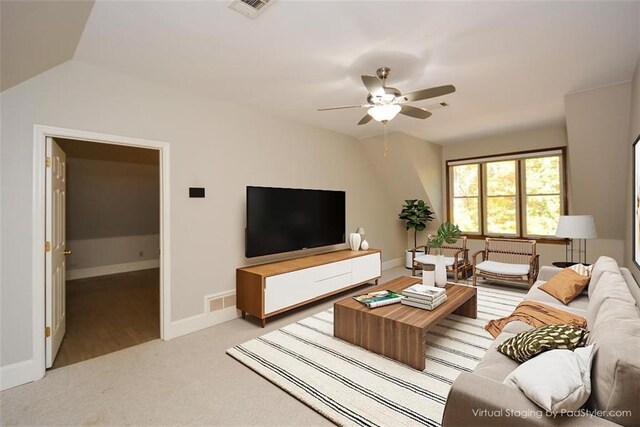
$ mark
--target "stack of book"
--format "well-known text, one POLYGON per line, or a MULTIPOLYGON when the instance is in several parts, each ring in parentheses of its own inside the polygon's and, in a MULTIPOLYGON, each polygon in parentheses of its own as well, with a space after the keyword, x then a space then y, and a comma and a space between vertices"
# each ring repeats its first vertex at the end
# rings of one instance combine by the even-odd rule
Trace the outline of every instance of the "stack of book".
POLYGON ((417 284, 403 290, 402 294, 405 298, 401 300, 401 303, 407 305, 428 310, 432 310, 447 300, 446 292, 444 288, 441 288, 417 284))

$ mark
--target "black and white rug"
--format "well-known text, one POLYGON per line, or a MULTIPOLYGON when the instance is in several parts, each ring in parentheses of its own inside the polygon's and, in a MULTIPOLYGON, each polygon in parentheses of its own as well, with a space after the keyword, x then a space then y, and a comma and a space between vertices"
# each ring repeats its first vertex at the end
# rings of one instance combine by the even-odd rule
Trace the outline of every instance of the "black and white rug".
POLYGON ((322 312, 227 350, 230 355, 335 423, 341 425, 384 426, 440 425, 447 396, 452 383, 460 373, 472 371, 488 349, 494 338, 483 328, 488 320, 509 315, 527 292, 517 289, 484 285, 478 285, 478 319, 452 315, 442 320, 428 335, 425 371, 421 372, 333 337, 333 309, 322 312))

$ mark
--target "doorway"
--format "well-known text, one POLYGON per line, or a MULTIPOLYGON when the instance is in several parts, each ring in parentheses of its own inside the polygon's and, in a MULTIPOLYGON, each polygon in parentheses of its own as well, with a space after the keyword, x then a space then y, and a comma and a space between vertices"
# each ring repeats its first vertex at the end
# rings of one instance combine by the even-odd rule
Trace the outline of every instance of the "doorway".
POLYGON ((51 308, 51 314, 47 316, 47 324, 51 326, 51 352, 47 351, 47 367, 58 368, 146 342, 160 337, 159 301, 159 154, 158 150, 57 138, 51 138, 51 164, 47 176, 53 182, 51 196, 47 185, 47 213, 53 215, 47 222, 47 239, 52 242, 52 250, 47 255, 47 266, 53 265, 52 275, 51 298, 47 298, 47 309, 51 308), (61 260, 55 255, 59 246, 65 246, 60 250, 64 255, 61 260), (57 197, 64 202, 62 209, 57 208, 57 197), (65 277, 65 283, 57 284, 58 276, 65 277), (61 223, 61 230, 56 230, 61 223))
MULTIPOLYGON (((116 148, 135 148, 155 151, 158 166, 157 181, 159 189, 159 201, 156 205, 159 218, 158 223, 159 234, 157 238, 155 267, 121 272, 99 266, 80 269, 80 276, 75 276, 76 282, 90 285, 79 289, 86 293, 104 286, 105 273, 113 273, 110 284, 121 282, 120 287, 124 289, 129 283, 155 282, 155 286, 145 288, 155 288, 155 299, 149 296, 149 292, 139 288, 139 294, 147 294, 142 298, 146 303, 154 306, 155 316, 155 336, 166 340, 170 323, 170 283, 169 194, 169 144, 165 143, 75 130, 36 125, 34 129, 34 213, 33 217, 34 231, 33 300, 34 370, 34 379, 43 377, 47 366, 53 365, 53 357, 57 346, 64 343, 59 334, 54 341, 54 332, 52 327, 57 326, 64 336, 66 326, 60 326, 60 321, 71 313, 60 307, 60 302, 66 303, 66 293, 52 292, 51 286, 56 268, 62 263, 58 260, 56 265, 49 255, 55 247, 62 251, 74 251, 72 247, 66 248, 66 242, 62 239, 63 245, 53 245, 51 232, 55 227, 45 227, 47 216, 52 214, 52 202, 45 203, 46 195, 48 190, 46 177, 48 164, 53 161, 45 150, 49 141, 58 140, 74 140, 79 144, 90 144, 99 148, 104 155, 104 150, 116 148), (45 240, 45 250, 43 255, 41 244, 45 240), (53 306, 57 301, 58 307, 53 306)), ((109 334, 104 331, 97 331, 96 335, 101 337, 103 344, 110 340, 109 334)), ((148 340, 143 333, 133 340, 148 340)), ((112 319, 118 317, 117 313, 111 311, 112 319)), ((66 276, 66 264, 61 273, 66 276)), ((138 317, 133 321, 146 322, 138 317)), ((97 298, 105 305, 105 298, 97 298)), ((94 343, 91 347, 100 347, 94 343)), ((147 256, 144 252, 141 257, 147 256)))

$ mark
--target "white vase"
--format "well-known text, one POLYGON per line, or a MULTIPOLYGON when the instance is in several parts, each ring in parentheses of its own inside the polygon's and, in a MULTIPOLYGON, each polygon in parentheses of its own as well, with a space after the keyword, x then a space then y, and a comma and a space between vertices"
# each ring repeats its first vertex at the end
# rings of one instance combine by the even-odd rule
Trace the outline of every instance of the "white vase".
POLYGON ((361 238, 360 234, 356 233, 350 233, 349 244, 352 251, 357 251, 360 247, 361 242, 361 238))
POLYGON ((363 240, 360 246, 361 249, 366 251, 367 250, 369 249, 369 244, 367 240, 363 240))
POLYGON ((427 265, 423 267, 422 276, 422 281, 423 285, 428 286, 435 286, 435 272, 432 266, 430 269, 427 265))
POLYGON ((435 282, 438 287, 445 287, 447 280, 447 276, 445 258, 443 255, 439 255, 436 257, 435 272, 435 282))

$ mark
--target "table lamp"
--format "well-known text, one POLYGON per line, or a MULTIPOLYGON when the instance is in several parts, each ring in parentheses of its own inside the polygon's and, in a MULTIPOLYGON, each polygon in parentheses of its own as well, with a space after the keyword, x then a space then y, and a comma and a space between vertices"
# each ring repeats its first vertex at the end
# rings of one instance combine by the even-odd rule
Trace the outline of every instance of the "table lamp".
POLYGON ((556 237, 566 238, 570 239, 570 245, 567 245, 566 252, 566 257, 567 263, 575 264, 574 259, 574 240, 578 239, 578 263, 586 264, 587 250, 586 240, 597 238, 597 235, 593 216, 589 215, 564 215, 559 218, 556 234, 556 237), (569 251, 571 254, 569 257, 569 251))

